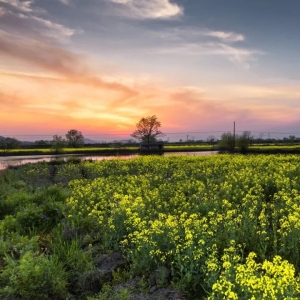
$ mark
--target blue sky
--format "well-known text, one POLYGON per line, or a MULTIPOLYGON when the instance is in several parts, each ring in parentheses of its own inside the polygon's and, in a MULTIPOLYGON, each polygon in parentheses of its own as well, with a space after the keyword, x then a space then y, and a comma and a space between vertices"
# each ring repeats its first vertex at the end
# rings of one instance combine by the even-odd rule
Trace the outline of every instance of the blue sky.
POLYGON ((141 117, 156 114, 161 121, 166 132, 224 131, 232 129, 232 122, 236 121, 238 129, 263 132, 275 132, 300 133, 299 42, 300 2, 295 0, 282 1, 276 0, 253 1, 233 0, 86 0, 0 0, 0 76, 3 83, 0 89, 1 121, 2 135, 24 135, 28 133, 50 135, 63 132, 73 127, 89 134, 128 134, 133 131, 134 125, 141 117))

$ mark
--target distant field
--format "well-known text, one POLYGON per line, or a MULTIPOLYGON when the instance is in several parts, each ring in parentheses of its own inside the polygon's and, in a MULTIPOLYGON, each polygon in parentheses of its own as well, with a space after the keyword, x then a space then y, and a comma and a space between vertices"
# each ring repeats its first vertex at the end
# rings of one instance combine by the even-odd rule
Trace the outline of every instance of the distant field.
MULTIPOLYGON (((123 148, 117 147, 83 147, 81 148, 65 148, 60 151, 62 153, 84 153, 103 152, 117 151, 119 149, 132 151, 133 150, 138 150, 138 147, 121 147, 123 148)), ((14 149, 9 152, 9 153, 16 154, 21 154, 19 155, 32 153, 37 154, 55 154, 55 153, 52 149, 44 148, 30 148, 26 149, 14 149)))
MULTIPOLYGON (((112 153, 120 152, 124 151, 133 152, 139 151, 139 145, 133 146, 129 146, 123 145, 121 146, 92 147, 70 148, 65 148, 61 150, 61 154, 85 154, 112 153)), ((250 146, 249 151, 256 152, 268 152, 272 153, 277 152, 295 152, 300 151, 300 144, 294 145, 271 145, 255 144, 250 146)), ((218 145, 198 144, 165 144, 164 149, 166 151, 205 151, 218 150, 218 145)), ((55 152, 49 148, 28 148, 24 149, 15 149, 8 152, 7 155, 38 155, 55 154, 55 152)))
POLYGON ((202 145, 195 145, 191 144, 189 145, 166 145, 163 147, 167 150, 192 150, 190 149, 201 150, 206 149, 211 150, 215 148, 211 145, 204 144, 202 145))
MULTIPOLYGON (((78 153, 76 154, 85 153, 97 153, 101 152, 103 153, 107 152, 126 151, 139 151, 139 145, 136 146, 127 146, 115 147, 111 146, 107 147, 93 147, 71 148, 65 148, 61 150, 61 153, 78 153)), ((213 146, 209 145, 165 145, 164 149, 167 151, 194 151, 213 150, 213 146)), ((55 152, 49 148, 28 148, 24 149, 15 149, 10 151, 9 154, 15 155, 38 154, 55 154, 55 152)))
POLYGON ((250 146, 249 150, 300 150, 300 146, 299 144, 297 145, 254 145, 250 146))

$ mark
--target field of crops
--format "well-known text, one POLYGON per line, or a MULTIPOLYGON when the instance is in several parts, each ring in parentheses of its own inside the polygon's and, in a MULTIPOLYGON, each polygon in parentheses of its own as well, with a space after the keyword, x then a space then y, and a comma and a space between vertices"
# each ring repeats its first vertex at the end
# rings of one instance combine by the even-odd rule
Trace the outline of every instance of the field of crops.
POLYGON ((131 299, 136 291, 130 288, 114 291, 112 286, 118 282, 139 278, 138 289, 147 292, 155 284, 157 289, 168 286, 182 293, 186 299, 300 299, 300 156, 262 156, 218 155, 207 157, 176 156, 172 157, 140 157, 129 160, 118 160, 51 165, 44 163, 22 166, 16 170, 6 170, 0 177, 0 297, 13 297, 27 299, 131 299), (126 261, 126 266, 114 271, 109 281, 104 280, 97 264, 100 256, 121 253, 126 261), (157 269, 162 273, 154 284, 151 277, 157 269))
MULTIPOLYGON (((112 144, 105 147, 101 146, 97 147, 89 147, 89 146, 78 148, 67 148, 59 149, 59 153, 62 154, 66 153, 71 154, 87 154, 112 153, 116 154, 127 153, 134 153, 139 152, 139 144, 133 145, 128 145, 124 144, 114 145, 112 144)), ((298 144, 293 145, 285 144, 278 145, 272 144, 267 145, 261 144, 251 144, 247 150, 250 153, 288 153, 292 154, 299 153, 300 149, 300 145, 298 144)), ((171 144, 166 143, 164 146, 164 152, 204 151, 219 150, 219 144, 212 145, 208 144, 199 144, 191 142, 187 144, 183 143, 177 144, 171 144)), ((1 155, 35 155, 56 154, 55 149, 47 148, 37 148, 27 148, 13 149, 5 153, 4 152, 0 152, 1 155)), ((235 151, 240 151, 237 147, 235 151)))
MULTIPOLYGON (((59 153, 74 153, 81 154, 86 153, 109 152, 114 152, 120 150, 131 151, 135 151, 139 149, 139 147, 137 146, 129 146, 115 147, 111 146, 109 147, 91 147, 69 148, 64 148, 59 150, 59 153)), ((55 154, 55 150, 54 150, 50 148, 21 148, 17 149, 13 149, 8 152, 9 155, 16 155, 16 154, 20 155, 41 154, 55 154)))
POLYGON ((274 151, 278 150, 287 151, 291 151, 300 150, 300 146, 299 144, 293 145, 283 145, 285 144, 277 145, 272 144, 270 145, 263 145, 255 144, 250 146, 250 150, 263 150, 268 151, 272 150, 274 151))
MULTIPOLYGON (((125 144, 120 145, 109 145, 105 147, 91 147, 85 146, 87 147, 73 148, 64 148, 59 150, 63 153, 85 153, 106 152, 114 152, 119 150, 124 151, 138 151, 140 147, 138 143, 134 146, 129 146, 125 144)), ((179 151, 200 150, 198 151, 205 150, 213 150, 214 148, 213 146, 206 144, 192 144, 187 144, 181 145, 179 144, 175 145, 169 144, 171 145, 165 144, 163 148, 167 151, 179 151)), ((33 153, 40 154, 53 154, 54 150, 49 148, 22 148, 18 149, 12 149, 8 154, 15 154, 24 155, 33 153)))

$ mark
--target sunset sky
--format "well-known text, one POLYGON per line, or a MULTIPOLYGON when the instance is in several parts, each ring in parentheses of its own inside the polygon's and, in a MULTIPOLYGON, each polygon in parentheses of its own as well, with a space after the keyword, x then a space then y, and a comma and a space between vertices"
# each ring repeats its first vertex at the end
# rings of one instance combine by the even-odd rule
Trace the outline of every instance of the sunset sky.
POLYGON ((22 140, 49 139, 55 134, 63 135, 71 128, 79 129, 86 137, 98 140, 125 139, 133 132, 136 122, 142 117, 156 115, 162 124, 162 129, 170 140, 187 137, 204 138, 211 134, 218 136, 219 132, 232 130, 234 120, 239 131, 248 130, 258 137, 260 131, 276 136, 273 132, 290 133, 300 133, 300 0, 290 0, 131 0, 0 0, 0 135, 17 137, 22 140))

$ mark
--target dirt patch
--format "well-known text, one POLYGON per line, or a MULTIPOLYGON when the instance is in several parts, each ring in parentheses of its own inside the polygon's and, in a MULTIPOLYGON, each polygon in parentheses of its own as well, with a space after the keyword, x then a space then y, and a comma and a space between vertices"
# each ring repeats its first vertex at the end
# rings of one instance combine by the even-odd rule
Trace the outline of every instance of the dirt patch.
POLYGON ((184 300, 186 299, 183 294, 179 293, 181 292, 176 291, 170 287, 151 287, 151 288, 144 291, 141 291, 140 285, 138 279, 132 279, 134 280, 129 280, 123 283, 118 284, 113 287, 112 292, 113 294, 117 294, 122 290, 127 290, 130 296, 129 299, 132 300, 167 300, 165 299, 174 300, 184 300))

